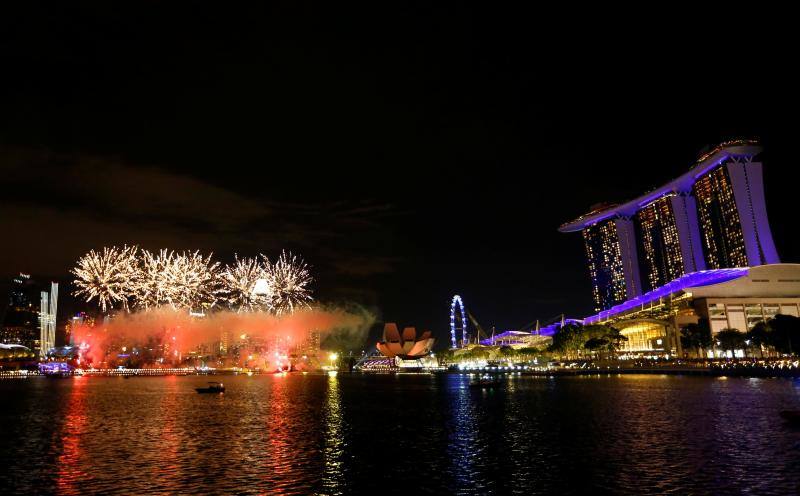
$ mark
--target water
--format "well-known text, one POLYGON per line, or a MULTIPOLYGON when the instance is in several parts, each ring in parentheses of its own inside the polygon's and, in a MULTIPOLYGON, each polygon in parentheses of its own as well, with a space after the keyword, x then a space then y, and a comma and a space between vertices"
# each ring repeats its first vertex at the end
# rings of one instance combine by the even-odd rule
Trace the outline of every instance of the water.
POLYGON ((727 379, 669 376, 617 376, 548 378, 514 377, 498 390, 469 389, 465 375, 367 376, 342 374, 224 377, 227 391, 223 396, 195 394, 193 388, 207 382, 203 377, 29 379, 0 381, 0 487, 4 494, 179 494, 352 494, 359 493, 394 494, 585 494, 797 494, 800 490, 800 431, 787 426, 778 416, 780 409, 800 409, 800 383, 787 379, 727 379))

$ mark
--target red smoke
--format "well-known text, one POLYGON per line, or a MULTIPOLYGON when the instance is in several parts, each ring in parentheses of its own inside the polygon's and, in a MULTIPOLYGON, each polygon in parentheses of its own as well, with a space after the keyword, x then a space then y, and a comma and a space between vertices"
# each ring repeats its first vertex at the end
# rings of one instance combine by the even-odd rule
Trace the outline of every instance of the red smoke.
POLYGON ((296 310, 293 314, 279 317, 266 313, 238 313, 227 311, 216 312, 204 317, 193 317, 184 312, 179 312, 167 309, 116 315, 106 321, 98 320, 94 327, 78 326, 72 331, 75 345, 89 345, 84 352, 86 358, 96 366, 104 360, 107 352, 119 353, 124 345, 130 351, 135 346, 142 346, 153 340, 169 344, 169 349, 177 355, 193 350, 200 345, 218 342, 223 332, 227 332, 231 339, 238 339, 240 335, 264 339, 277 338, 297 344, 305 339, 309 331, 319 331, 323 337, 336 328, 365 337, 374 317, 366 312, 355 312, 338 309, 317 309, 296 310))

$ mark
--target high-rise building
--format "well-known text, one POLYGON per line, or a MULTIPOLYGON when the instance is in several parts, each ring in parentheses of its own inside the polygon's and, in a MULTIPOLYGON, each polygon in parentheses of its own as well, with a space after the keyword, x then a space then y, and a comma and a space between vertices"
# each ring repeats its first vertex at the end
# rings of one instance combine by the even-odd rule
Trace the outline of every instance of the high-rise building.
POLYGON ((597 223, 583 230, 583 234, 590 275, 592 279, 592 289, 594 301, 597 309, 607 308, 623 301, 638 294, 638 284, 634 277, 638 277, 638 269, 632 266, 636 260, 636 249, 633 237, 633 231, 630 221, 622 219, 615 219, 597 223))
POLYGON ((13 278, 9 298, 9 303, 0 328, 0 342, 10 344, 17 344, 27 347, 39 357, 44 357, 49 350, 55 346, 56 321, 58 290, 58 283, 51 283, 49 292, 45 291, 36 291, 36 285, 28 274, 20 273, 17 277, 13 278))
POLYGON ((34 283, 29 274, 21 273, 12 279, 8 305, 0 330, 0 342, 7 344, 17 344, 27 347, 38 355, 40 348, 39 308, 35 303, 34 296, 34 283))
POLYGON ((676 218, 672 205, 672 196, 665 196, 651 203, 640 210, 635 214, 635 220, 640 258, 640 270, 645 290, 649 291, 679 277, 685 273, 683 258, 676 218))
POLYGON ((600 311, 658 288, 687 274, 704 270, 755 266, 780 262, 772 238, 767 218, 762 177, 762 164, 754 160, 762 150, 757 142, 740 140, 721 144, 701 157, 688 172, 652 192, 623 204, 597 208, 577 219, 560 227, 561 232, 581 231, 584 238, 596 309, 600 311))
POLYGON ((42 291, 40 294, 41 300, 39 316, 40 332, 40 357, 44 358, 50 349, 55 348, 55 340, 57 315, 58 283, 51 282, 50 292, 42 291))
POLYGON ((701 228, 701 236, 706 266, 711 269, 749 266, 746 252, 743 231, 729 174, 726 167, 720 167, 701 177, 693 186, 693 195, 696 199, 698 216, 701 228))
POLYGON ((80 343, 75 343, 75 333, 82 327, 93 328, 95 325, 95 318, 84 312, 79 312, 67 320, 65 327, 65 340, 64 344, 67 346, 74 346, 80 343))

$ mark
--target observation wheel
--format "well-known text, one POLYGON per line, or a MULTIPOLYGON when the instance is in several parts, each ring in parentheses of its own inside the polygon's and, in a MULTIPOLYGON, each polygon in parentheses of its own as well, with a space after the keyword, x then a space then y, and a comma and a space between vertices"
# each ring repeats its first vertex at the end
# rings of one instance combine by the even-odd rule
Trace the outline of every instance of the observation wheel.
POLYGON ((451 342, 452 348, 458 348, 458 337, 461 333, 461 346, 465 346, 468 342, 466 313, 462 299, 459 295, 456 295, 452 298, 450 310, 450 324, 451 342))

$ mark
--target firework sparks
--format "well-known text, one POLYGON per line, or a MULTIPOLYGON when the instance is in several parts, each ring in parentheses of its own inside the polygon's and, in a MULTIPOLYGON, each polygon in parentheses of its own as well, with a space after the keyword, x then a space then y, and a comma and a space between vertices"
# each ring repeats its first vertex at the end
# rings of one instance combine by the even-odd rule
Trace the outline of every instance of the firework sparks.
POLYGON ((119 304, 126 308, 135 286, 130 283, 137 275, 137 247, 103 248, 102 252, 91 251, 80 259, 76 268, 71 271, 75 275, 76 295, 85 297, 87 302, 96 301, 104 313, 119 304))
POLYGON ((223 287, 222 292, 226 304, 232 309, 238 312, 245 312, 269 309, 272 295, 272 289, 267 278, 267 270, 264 264, 260 263, 258 259, 252 258, 244 258, 240 259, 236 255, 235 264, 226 267, 221 273, 221 279, 223 287))
POLYGON ((219 273, 219 263, 211 261, 211 255, 205 258, 196 250, 192 253, 182 253, 174 257, 171 264, 168 268, 170 295, 170 302, 174 308, 179 309, 200 310, 204 311, 213 307, 218 301, 220 292, 219 273))
POLYGON ((174 255, 172 251, 162 249, 156 254, 146 250, 142 250, 142 256, 137 273, 129 281, 133 300, 132 307, 140 308, 145 310, 172 303, 174 291, 171 278, 174 271, 172 270, 174 255))
POLYGON ((308 267, 302 259, 285 250, 273 265, 263 256, 267 270, 267 279, 273 292, 270 302, 271 310, 277 315, 292 313, 297 306, 307 306, 312 299, 309 286, 313 280, 308 267))
POLYGON ((236 312, 267 311, 279 315, 292 313, 298 306, 307 306, 312 299, 309 285, 313 280, 308 267, 302 259, 284 251, 273 265, 263 254, 260 259, 236 257, 235 264, 223 268, 209 256, 203 256, 199 251, 176 253, 165 248, 156 253, 131 247, 118 248, 112 247, 99 252, 92 251, 80 259, 73 273, 76 277, 77 295, 86 298, 87 303, 96 300, 102 311, 106 312, 120 306, 126 310, 135 309, 148 310, 169 306, 176 310, 207 311, 220 302, 236 312))

